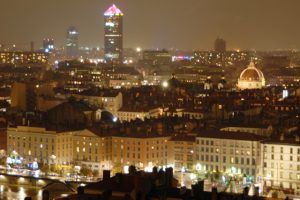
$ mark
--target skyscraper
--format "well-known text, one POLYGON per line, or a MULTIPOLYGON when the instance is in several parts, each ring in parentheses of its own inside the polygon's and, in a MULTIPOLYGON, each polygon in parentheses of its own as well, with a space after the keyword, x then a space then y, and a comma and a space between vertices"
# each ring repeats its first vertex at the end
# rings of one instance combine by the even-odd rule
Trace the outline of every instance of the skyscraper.
POLYGON ((66 50, 66 54, 68 58, 76 58, 78 55, 78 38, 79 34, 75 26, 70 26, 67 31, 67 35, 66 50))
POLYGON ((43 41, 43 51, 47 53, 50 52, 52 52, 54 49, 54 41, 53 39, 45 38, 43 41))
POLYGON ((123 55, 123 14, 120 9, 118 9, 114 4, 106 10, 104 14, 104 29, 105 37, 104 35, 105 54, 105 58, 106 62, 110 63, 114 63, 118 64, 122 63, 123 55))
POLYGON ((222 53, 226 52, 226 42, 225 40, 221 38, 217 38, 215 41, 214 46, 214 50, 217 52, 222 53))

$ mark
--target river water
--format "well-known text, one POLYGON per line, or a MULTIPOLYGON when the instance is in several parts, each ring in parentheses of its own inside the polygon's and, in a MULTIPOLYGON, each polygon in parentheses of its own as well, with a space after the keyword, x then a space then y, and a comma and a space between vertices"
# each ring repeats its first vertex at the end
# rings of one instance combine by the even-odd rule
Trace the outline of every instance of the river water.
POLYGON ((16 187, 17 186, 8 186, 4 184, 0 184, 0 199, 3 200, 24 200, 24 198, 28 196, 32 197, 33 200, 42 200, 42 190, 37 188, 38 189, 31 188, 24 186, 25 187, 20 186, 16 187))

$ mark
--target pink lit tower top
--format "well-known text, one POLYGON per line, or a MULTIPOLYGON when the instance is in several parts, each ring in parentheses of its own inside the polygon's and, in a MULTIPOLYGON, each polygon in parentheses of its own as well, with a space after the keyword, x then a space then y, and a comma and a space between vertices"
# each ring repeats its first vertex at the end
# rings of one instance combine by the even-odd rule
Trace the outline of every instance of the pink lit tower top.
POLYGON ((107 63, 117 64, 121 64, 123 61, 123 14, 119 8, 117 8, 114 4, 106 10, 104 14, 104 37, 105 55, 105 59, 107 63))

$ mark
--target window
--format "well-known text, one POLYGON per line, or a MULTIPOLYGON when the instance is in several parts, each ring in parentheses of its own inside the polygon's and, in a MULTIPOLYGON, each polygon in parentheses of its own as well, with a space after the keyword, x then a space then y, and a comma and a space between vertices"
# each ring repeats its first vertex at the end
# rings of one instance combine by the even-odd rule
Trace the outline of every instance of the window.
POLYGON ((238 164, 239 162, 239 161, 238 157, 235 157, 235 163, 238 164))

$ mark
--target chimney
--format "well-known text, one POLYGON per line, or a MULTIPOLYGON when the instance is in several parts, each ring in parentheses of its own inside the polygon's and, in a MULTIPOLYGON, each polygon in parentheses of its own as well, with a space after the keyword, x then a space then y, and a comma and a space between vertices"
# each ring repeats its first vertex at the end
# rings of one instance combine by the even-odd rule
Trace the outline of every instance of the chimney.
POLYGON ((48 190, 43 190, 42 195, 42 200, 50 200, 50 194, 48 190))
POLYGON ((77 188, 77 194, 79 195, 83 195, 84 193, 84 187, 80 186, 77 188))
POLYGON ((255 187, 255 191, 254 194, 255 196, 259 196, 259 187, 255 187))
POLYGON ((110 170, 103 170, 103 180, 109 180, 110 178, 110 170))
POLYGON ((157 132, 159 135, 163 135, 163 126, 162 122, 159 122, 157 125, 157 132))
POLYGON ((165 172, 166 176, 165 175, 166 179, 166 184, 168 187, 172 187, 173 175, 173 169, 171 166, 170 168, 166 168, 165 172))
POLYGON ((199 181, 194 185, 192 185, 192 189, 193 195, 195 199, 200 199, 201 195, 204 190, 204 181, 202 180, 203 181, 199 181))
POLYGON ((295 141, 298 142, 300 142, 300 136, 298 135, 295 136, 295 141))
POLYGON ((244 197, 248 196, 249 190, 248 186, 247 188, 246 186, 243 190, 243 195, 244 197))
POLYGON ((215 187, 213 187, 212 190, 211 196, 211 200, 217 200, 218 198, 217 192, 217 188, 215 187))

